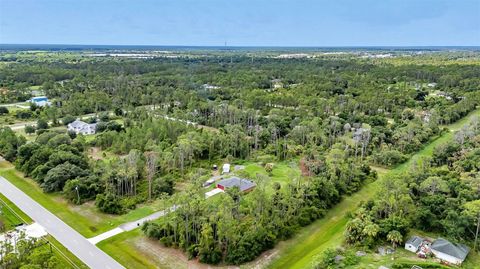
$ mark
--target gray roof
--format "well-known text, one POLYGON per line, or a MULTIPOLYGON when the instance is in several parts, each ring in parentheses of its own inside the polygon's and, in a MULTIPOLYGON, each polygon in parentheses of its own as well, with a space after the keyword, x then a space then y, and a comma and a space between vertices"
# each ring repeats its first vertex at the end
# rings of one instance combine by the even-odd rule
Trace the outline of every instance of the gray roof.
POLYGON ((242 191, 242 192, 250 189, 256 186, 257 185, 253 182, 249 180, 236 177, 229 177, 231 178, 224 179, 218 182, 217 184, 222 186, 226 188, 237 187, 239 187, 240 191, 242 191))
POLYGON ((423 238, 417 236, 413 236, 411 237, 407 240, 405 244, 410 244, 416 247, 416 248, 420 247, 423 241, 424 241, 423 238))
POLYGON ((456 244, 449 242, 449 241, 442 238, 439 238, 433 242, 431 246, 431 249, 457 258, 463 261, 466 257, 468 255, 470 248, 462 244, 456 244))

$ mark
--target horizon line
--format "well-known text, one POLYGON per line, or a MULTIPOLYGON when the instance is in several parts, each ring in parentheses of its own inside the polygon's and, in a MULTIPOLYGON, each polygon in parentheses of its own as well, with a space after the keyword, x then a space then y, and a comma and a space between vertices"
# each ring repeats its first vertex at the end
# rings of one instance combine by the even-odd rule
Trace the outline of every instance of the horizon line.
POLYGON ((102 46, 106 47, 110 46, 123 47, 208 47, 223 48, 221 47, 230 48, 379 48, 377 47, 386 48, 427 48, 436 47, 440 48, 459 47, 476 47, 480 48, 480 45, 172 45, 150 44, 81 44, 75 43, 70 44, 66 43, 0 43, 0 46, 102 46))

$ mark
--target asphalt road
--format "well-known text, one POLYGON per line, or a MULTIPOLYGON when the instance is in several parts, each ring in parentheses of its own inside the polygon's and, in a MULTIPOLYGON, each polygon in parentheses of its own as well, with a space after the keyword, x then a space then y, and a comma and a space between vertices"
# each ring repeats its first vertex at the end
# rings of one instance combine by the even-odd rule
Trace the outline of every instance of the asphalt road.
POLYGON ((43 226, 47 232, 60 242, 64 246, 88 266, 93 269, 111 269, 124 268, 123 266, 94 245, 89 242, 89 241, 58 218, 32 199, 4 178, 0 176, 0 191, 5 197, 11 201, 25 213, 36 222, 43 226))

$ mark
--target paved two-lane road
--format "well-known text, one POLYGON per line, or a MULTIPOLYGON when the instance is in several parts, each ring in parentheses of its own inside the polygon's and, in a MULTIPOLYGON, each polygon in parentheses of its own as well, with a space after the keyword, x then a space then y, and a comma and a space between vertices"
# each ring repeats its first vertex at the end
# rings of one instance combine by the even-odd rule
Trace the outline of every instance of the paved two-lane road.
POLYGON ((93 269, 111 269, 124 268, 123 266, 94 245, 73 229, 47 210, 24 193, 4 178, 0 176, 0 191, 5 197, 11 201, 21 210, 36 222, 43 226, 47 232, 60 242, 64 246, 88 266, 93 269))

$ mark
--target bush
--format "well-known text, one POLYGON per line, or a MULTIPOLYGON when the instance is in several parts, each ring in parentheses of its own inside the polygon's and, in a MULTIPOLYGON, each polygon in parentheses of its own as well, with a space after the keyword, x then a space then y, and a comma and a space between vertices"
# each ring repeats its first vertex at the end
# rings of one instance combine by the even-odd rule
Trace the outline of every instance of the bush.
POLYGON ((47 121, 46 121, 43 119, 39 119, 38 118, 37 123, 36 127, 38 131, 39 130, 48 129, 49 126, 48 125, 47 121))
POLYGON ((25 128, 25 133, 27 134, 31 134, 35 133, 36 128, 34 126, 30 125, 26 125, 25 128))
POLYGON ((27 119, 32 118, 33 115, 31 111, 19 110, 21 111, 17 111, 15 117, 19 119, 27 119))
POLYGON ((125 211, 122 205, 119 197, 111 193, 107 193, 105 194, 98 194, 96 197, 96 201, 95 203, 99 210, 105 213, 114 214, 121 214, 125 211))
POLYGON ((374 163, 386 166, 392 166, 405 162, 408 158, 407 156, 399 151, 395 150, 383 150, 383 151, 375 153, 372 158, 373 158, 374 163))
POLYGON ((7 114, 9 113, 9 111, 7 107, 1 106, 0 107, 0 115, 7 114))
POLYGON ((68 124, 73 122, 77 119, 75 117, 70 115, 67 115, 62 118, 62 122, 64 125, 68 125, 68 124))

